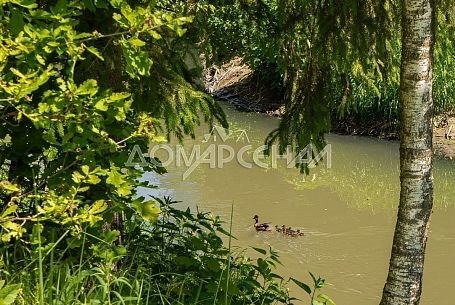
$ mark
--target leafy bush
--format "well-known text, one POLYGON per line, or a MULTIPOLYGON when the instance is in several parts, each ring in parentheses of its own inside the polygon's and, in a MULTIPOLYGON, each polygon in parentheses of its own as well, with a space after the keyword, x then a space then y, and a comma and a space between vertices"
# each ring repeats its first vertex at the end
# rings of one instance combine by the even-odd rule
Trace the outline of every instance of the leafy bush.
POLYGON ((136 196, 136 188, 149 185, 138 180, 145 170, 163 172, 163 168, 150 165, 143 168, 123 167, 128 158, 127 145, 146 145, 151 141, 162 141, 173 135, 180 139, 187 135, 194 136, 194 128, 204 120, 211 124, 216 120, 226 126, 224 114, 211 97, 195 89, 191 83, 193 72, 184 61, 201 32, 193 22, 201 22, 212 7, 206 3, 194 4, 180 1, 149 1, 102 0, 94 1, 60 0, 55 2, 26 0, 11 0, 0 3, 0 125, 0 237, 0 277, 0 303, 5 304, 185 304, 192 303, 215 304, 270 304, 281 302, 290 304, 292 300, 285 287, 286 281, 272 271, 279 261, 276 252, 257 249, 264 257, 253 261, 223 245, 220 233, 230 236, 222 227, 218 219, 173 208, 170 200, 146 200, 136 196))
MULTIPOLYGON (((126 222, 123 234, 123 245, 118 243, 119 231, 114 230, 106 232, 97 237, 87 229, 83 231, 80 239, 67 239, 63 236, 53 243, 47 243, 38 230, 32 251, 28 253, 17 253, 18 249, 4 248, 0 251, 3 275, 11 283, 21 283, 23 290, 17 285, 6 286, 5 294, 11 299, 16 298, 16 304, 278 304, 291 304, 295 299, 290 296, 286 285, 288 281, 273 271, 280 262, 276 251, 254 248, 260 257, 253 260, 244 255, 244 250, 234 250, 223 245, 221 234, 230 239, 234 238, 223 227, 218 217, 213 217, 209 214, 200 212, 194 214, 188 209, 183 211, 173 207, 174 202, 167 197, 163 200, 156 199, 162 212, 156 223, 126 222), (88 243, 89 239, 97 239, 99 243, 88 243)), ((300 281, 293 279, 295 283, 311 295, 314 300, 313 304, 334 304, 327 296, 317 293, 324 285, 324 280, 312 276, 314 280, 314 291, 300 281)))
POLYGON ((151 165, 145 169, 123 168, 128 158, 127 145, 139 144, 145 147, 151 141, 162 141, 161 132, 165 126, 168 136, 174 134, 180 137, 194 134, 194 128, 203 119, 211 123, 217 118, 225 126, 224 115, 212 98, 194 89, 183 75, 184 65, 178 66, 184 60, 176 55, 182 53, 168 44, 166 40, 178 41, 194 18, 157 8, 155 2, 141 4, 134 1, 71 1, 61 0, 54 3, 19 0, 2 2, 0 14, 1 37, 0 54, 0 95, 1 127, 0 132, 1 199, 0 232, 3 243, 18 240, 33 244, 36 232, 44 229, 45 239, 53 243, 63 233, 69 238, 77 238, 86 227, 95 232, 103 231, 103 226, 114 223, 120 212, 127 211, 126 217, 143 216, 141 205, 151 205, 145 201, 132 205, 142 170, 163 171, 151 165), (155 92, 154 99, 162 97, 163 101, 149 100, 155 111, 145 111, 141 97, 146 92, 155 92), (159 87, 147 85, 152 75, 161 79, 159 87), (158 65, 160 74, 153 70, 158 65), (95 12, 99 19, 93 19, 95 12))
POLYGON ((163 201, 159 200, 162 213, 162 217, 158 223, 149 229, 145 227, 135 229, 133 233, 130 248, 137 249, 130 264, 135 272, 151 275, 148 283, 160 291, 160 298, 178 301, 183 304, 272 304, 278 302, 289 303, 291 299, 284 285, 286 281, 280 276, 272 271, 279 262, 277 253, 270 249, 268 253, 264 250, 257 249, 264 257, 258 259, 254 262, 244 256, 242 251, 237 252, 230 248, 225 247, 219 233, 231 238, 230 233, 224 230, 218 217, 213 217, 209 214, 200 212, 193 215, 189 209, 182 211, 172 207, 173 202, 167 198, 163 201), (153 253, 162 253, 154 256, 153 253))

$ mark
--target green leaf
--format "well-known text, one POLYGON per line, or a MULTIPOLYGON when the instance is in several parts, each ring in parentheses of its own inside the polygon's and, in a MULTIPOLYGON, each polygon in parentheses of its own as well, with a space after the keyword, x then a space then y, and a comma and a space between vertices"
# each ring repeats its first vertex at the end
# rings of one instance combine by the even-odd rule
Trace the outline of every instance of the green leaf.
POLYGON ((252 247, 254 250, 264 255, 268 254, 267 253, 267 251, 263 249, 254 247, 252 247))
POLYGON ((86 47, 87 51, 88 51, 94 55, 101 60, 105 61, 104 60, 104 59, 100 53, 95 47, 89 46, 90 47, 86 47))
POLYGON ((43 136, 42 136, 44 140, 51 144, 53 144, 57 146, 59 145, 59 142, 58 142, 56 137, 55 130, 51 128, 43 132, 43 136))
POLYGON ((46 103, 39 103, 38 106, 38 112, 41 114, 46 112, 50 110, 50 108, 48 104, 46 103))
POLYGON ((98 110, 102 111, 104 112, 108 110, 108 105, 106 104, 106 100, 104 99, 102 99, 97 102, 96 103, 94 107, 98 110))
POLYGON ((20 191, 20 188, 15 184, 11 183, 11 182, 6 180, 2 180, 1 182, 0 180, 0 190, 4 190, 9 194, 11 193, 20 191))
POLYGON ((161 212, 161 210, 157 207, 156 206, 156 202, 152 201, 148 201, 144 203, 143 204, 141 217, 148 221, 155 221, 158 217, 161 212))
POLYGON ((98 200, 93 203, 94 204, 90 207, 89 212, 89 213, 94 214, 99 214, 105 211, 108 207, 107 203, 103 200, 98 200))
POLYGON ((116 191, 120 196, 125 197, 131 194, 132 192, 132 187, 127 183, 125 183, 116 189, 116 191))
POLYGON ((11 144, 11 142, 12 138, 11 138, 10 134, 6 134, 4 138, 2 139, 0 139, 0 146, 5 145, 11 144))
POLYGON ((124 0, 109 0, 110 3, 113 7, 119 9, 117 8, 121 8, 124 2, 124 0))
POLYGON ((11 1, 11 2, 26 8, 31 9, 36 8, 38 6, 36 2, 33 0, 13 0, 15 1, 11 1))
POLYGON ((141 202, 137 201, 133 202, 133 206, 137 212, 144 220, 152 222, 156 221, 156 220, 161 212, 161 210, 156 206, 157 202, 153 200, 150 200, 145 202, 141 202))
POLYGON ((10 221, 6 221, 2 223, 1 224, 1 225, 5 230, 2 231, 5 232, 1 237, 2 241, 6 242, 10 242, 11 238, 21 237, 22 235, 26 230, 20 225, 14 222, 10 221))
POLYGON ((52 146, 51 146, 43 151, 43 155, 45 156, 48 161, 52 161, 55 160, 58 155, 58 149, 56 147, 52 146))
POLYGON ((331 298, 324 294, 319 294, 318 296, 318 300, 319 300, 325 305, 336 305, 334 301, 331 298))
POLYGON ((24 22, 22 13, 20 12, 15 8, 11 6, 10 5, 11 18, 10 16, 9 28, 12 35, 15 36, 20 33, 23 29, 25 23, 24 22))
POLYGON ((90 173, 89 166, 85 165, 82 165, 81 168, 82 172, 86 175, 88 175, 90 173))
POLYGON ((149 33, 155 40, 158 40, 162 38, 162 36, 157 32, 153 30, 150 30, 149 33))
POLYGON ((314 283, 317 283, 318 282, 318 278, 317 280, 316 278, 312 272, 309 272, 310 275, 313 280, 314 283))
POLYGON ((106 180, 107 183, 113 185, 115 188, 115 192, 120 196, 125 197, 131 194, 133 189, 131 185, 124 179, 124 175, 120 173, 114 168, 108 173, 108 177, 106 180))
POLYGON ((93 79, 89 79, 85 81, 77 88, 76 93, 76 94, 81 95, 88 95, 92 96, 96 94, 98 90, 98 88, 97 81, 93 79))
POLYGON ((14 303, 21 289, 21 285, 19 284, 15 284, 11 285, 8 285, 0 289, 0 304, 3 305, 10 305, 14 303))
POLYGON ((10 204, 3 212, 0 218, 4 218, 17 211, 18 206, 15 204, 10 204))
POLYGON ((97 184, 101 182, 101 179, 96 175, 88 175, 87 178, 87 183, 92 184, 97 184))
POLYGON ((116 170, 114 169, 108 173, 108 177, 106 180, 107 183, 112 185, 117 188, 121 186, 125 181, 122 176, 123 175, 116 170))
POLYGON ((12 67, 11 66, 10 70, 12 73, 21 78, 25 78, 27 77, 18 70, 12 67))
POLYGON ((72 175, 72 179, 75 183, 79 183, 78 184, 82 182, 84 178, 84 176, 77 171, 76 171, 75 172, 74 171, 72 175))
POLYGON ((302 282, 293 278, 291 278, 292 281, 302 289, 310 295, 311 295, 311 288, 309 286, 302 282))
POLYGON ((148 52, 142 51, 131 46, 126 40, 121 42, 123 52, 126 62, 126 70, 129 75, 134 78, 139 78, 139 76, 148 76, 153 62, 150 57, 148 52))
POLYGON ((83 2, 86 8, 88 8, 92 13, 96 11, 96 9, 91 0, 83 0, 83 2))
POLYGON ((143 41, 137 38, 132 38, 127 41, 133 46, 136 47, 141 47, 146 45, 147 44, 143 41))
POLYGON ((46 66, 46 62, 45 60, 41 55, 37 54, 36 55, 35 57, 39 63, 44 66, 45 64, 46 66))
POLYGON ((110 95, 109 99, 112 101, 116 101, 125 99, 131 96, 131 94, 126 92, 121 92, 117 93, 114 93, 110 95))
POLYGON ((184 35, 186 32, 188 30, 180 27, 179 26, 176 30, 176 34, 180 37, 184 35))

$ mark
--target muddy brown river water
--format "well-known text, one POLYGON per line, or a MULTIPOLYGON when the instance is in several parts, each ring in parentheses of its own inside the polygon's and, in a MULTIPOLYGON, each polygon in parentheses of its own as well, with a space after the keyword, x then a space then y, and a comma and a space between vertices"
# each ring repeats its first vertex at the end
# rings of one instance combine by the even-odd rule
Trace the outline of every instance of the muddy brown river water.
MULTIPOLYGON (((210 164, 200 164, 183 181, 182 176, 189 168, 185 166, 178 166, 173 161, 167 168, 170 173, 160 176, 151 172, 143 178, 160 187, 148 195, 162 196, 167 195, 182 201, 181 206, 198 207, 203 210, 212 212, 228 222, 233 204, 233 233, 237 238, 235 245, 239 246, 272 247, 279 251, 284 266, 279 268, 282 274, 310 283, 309 271, 322 276, 331 284, 323 291, 333 298, 338 305, 378 305, 387 271, 399 194, 399 166, 398 143, 375 139, 349 136, 328 135, 327 140, 331 145, 332 167, 328 169, 324 161, 305 178, 295 169, 287 167, 284 160, 277 160, 277 168, 265 168, 255 165, 250 168, 243 167, 235 159, 219 168, 211 168, 210 164), (307 236, 296 238, 286 237, 276 233, 258 233, 254 231, 252 216, 259 214, 261 221, 301 228, 307 236)), ((422 305, 453 305, 451 291, 455 283, 455 162, 437 159, 434 170, 435 190, 435 205, 427 251, 422 305)), ((248 144, 253 148, 243 153, 243 159, 252 161, 254 149, 262 145, 267 134, 277 126, 278 119, 252 113, 241 113, 225 105, 231 129, 236 131, 235 135, 223 141, 222 136, 203 136, 209 132, 208 127, 202 127, 196 140, 187 139, 183 144, 188 154, 195 145, 200 145, 203 152, 210 144, 231 146, 236 153, 248 144)), ((297 286, 290 284, 290 289, 298 296, 307 299, 297 286)), ((162 149, 156 155, 167 161, 168 153, 162 149)))

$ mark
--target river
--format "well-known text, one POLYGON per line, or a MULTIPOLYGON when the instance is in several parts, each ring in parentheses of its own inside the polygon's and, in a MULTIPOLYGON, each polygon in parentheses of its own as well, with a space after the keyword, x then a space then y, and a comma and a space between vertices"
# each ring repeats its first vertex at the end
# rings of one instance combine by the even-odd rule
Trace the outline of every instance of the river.
MULTIPOLYGON (((233 205, 233 233, 237 238, 235 245, 243 247, 272 247, 279 252, 284 266, 279 268, 282 274, 310 283, 309 271, 326 279, 329 284, 324 291, 339 305, 378 305, 387 272, 399 195, 399 164, 398 143, 363 137, 344 136, 329 134, 326 141, 331 145, 331 169, 324 161, 306 177, 293 168, 287 168, 285 160, 278 160, 276 168, 265 168, 255 165, 247 169, 234 160, 225 164, 220 168, 213 168, 208 164, 200 164, 183 180, 183 174, 188 174, 188 167, 176 165, 173 161, 167 168, 169 173, 160 176, 154 173, 145 174, 144 178, 159 187, 154 192, 140 190, 142 195, 169 196, 182 201, 181 206, 198 207, 203 210, 212 212, 228 222, 233 205), (258 233, 254 230, 252 217, 257 213, 260 217, 260 221, 300 228, 305 233, 304 237, 286 237, 278 233, 258 233)), ((427 250, 422 301, 422 305, 452 305, 450 292, 454 285, 455 231, 455 189, 452 183, 455 179, 455 163, 447 160, 436 160, 434 169, 435 191, 435 204, 427 250)), ((277 126, 278 119, 254 113, 239 112, 229 106, 224 105, 230 124, 230 129, 238 131, 239 138, 233 136, 222 143, 233 147, 236 153, 246 145, 254 147, 243 155, 244 159, 251 161, 254 149, 262 144, 267 134, 277 126)), ((203 149, 223 139, 205 136, 210 130, 205 126, 200 128, 196 139, 186 139, 183 144, 189 153, 195 145, 201 145, 203 149)), ((291 293, 308 300, 296 285, 290 284, 291 293)), ((169 155, 161 150, 156 154, 166 161, 169 155)))

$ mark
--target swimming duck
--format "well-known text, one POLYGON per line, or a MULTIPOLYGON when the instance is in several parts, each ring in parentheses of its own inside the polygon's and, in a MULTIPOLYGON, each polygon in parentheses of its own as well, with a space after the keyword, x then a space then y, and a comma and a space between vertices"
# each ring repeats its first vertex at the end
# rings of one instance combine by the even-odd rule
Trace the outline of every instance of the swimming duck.
POLYGON ((289 236, 295 237, 296 235, 296 231, 294 230, 290 227, 289 227, 287 228, 286 229, 285 234, 289 236))
POLYGON ((279 225, 275 225, 275 230, 280 233, 285 233, 286 227, 284 225, 280 226, 279 225))
POLYGON ((304 233, 299 230, 300 229, 294 230, 290 229, 292 230, 287 230, 289 231, 285 234, 292 237, 304 236, 304 233))
POLYGON ((254 227, 256 231, 270 231, 268 223, 259 223, 259 219, 258 215, 255 215, 253 218, 255 221, 254 227))
POLYGON ((304 236, 304 233, 300 231, 300 229, 295 230, 290 227, 286 227, 285 225, 280 226, 282 227, 276 226, 275 227, 277 232, 282 233, 285 235, 293 237, 302 236, 304 236))

